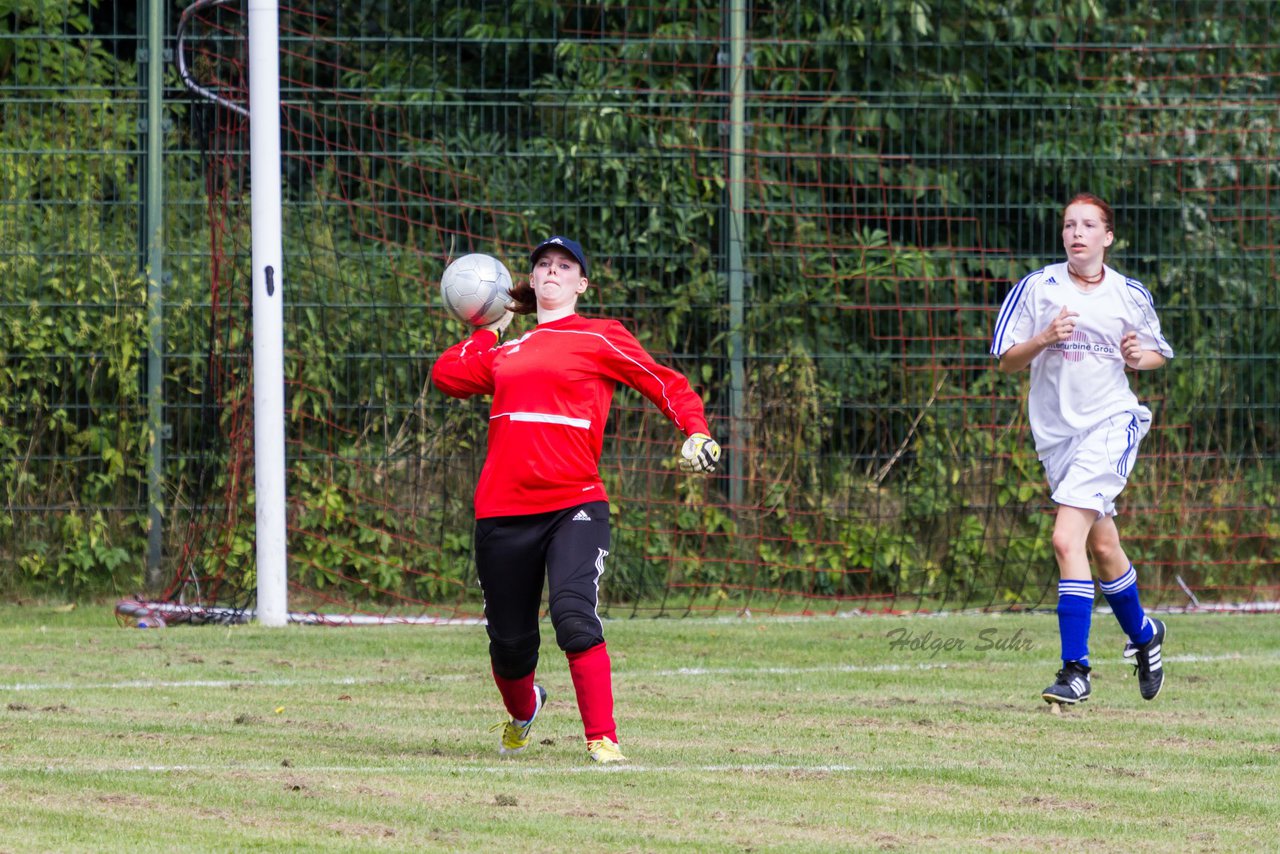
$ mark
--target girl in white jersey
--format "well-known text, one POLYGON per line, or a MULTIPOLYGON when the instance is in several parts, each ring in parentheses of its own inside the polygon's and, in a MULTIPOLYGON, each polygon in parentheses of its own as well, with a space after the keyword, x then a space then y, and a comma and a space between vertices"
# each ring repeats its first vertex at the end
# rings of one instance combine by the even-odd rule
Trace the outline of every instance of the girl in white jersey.
POLYGON ((1091 553, 1102 591, 1129 640, 1125 655, 1135 657, 1141 696, 1153 700, 1163 685, 1161 650, 1166 631, 1163 621, 1146 616, 1138 595, 1136 573, 1118 538, 1115 502, 1133 469, 1139 443, 1150 429, 1151 413, 1132 392, 1125 370, 1153 370, 1174 356, 1162 333, 1151 295, 1141 284, 1105 265, 1106 251, 1114 241, 1111 206, 1091 193, 1073 196, 1063 212, 1062 239, 1067 258, 1028 275, 1008 294, 999 313, 991 348, 1002 372, 1013 373, 1031 367, 1028 413, 1037 453, 1043 464, 1057 510, 1052 542, 1060 573, 1058 613, 1063 665, 1054 683, 1041 692, 1044 701, 1068 706, 1088 698, 1091 692, 1088 640, 1094 599, 1091 553))

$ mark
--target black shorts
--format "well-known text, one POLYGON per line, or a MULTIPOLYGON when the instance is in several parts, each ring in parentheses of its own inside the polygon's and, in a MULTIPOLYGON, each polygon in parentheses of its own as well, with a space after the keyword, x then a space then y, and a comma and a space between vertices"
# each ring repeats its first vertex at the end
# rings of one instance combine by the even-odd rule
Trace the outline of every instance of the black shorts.
POLYGON ((484 609, 491 638, 513 641, 537 636, 544 582, 548 589, 549 610, 559 646, 567 652, 581 652, 603 641, 603 626, 597 613, 600 579, 610 547, 609 503, 597 501, 547 513, 478 519, 475 528, 475 551, 478 576, 484 596, 484 609))

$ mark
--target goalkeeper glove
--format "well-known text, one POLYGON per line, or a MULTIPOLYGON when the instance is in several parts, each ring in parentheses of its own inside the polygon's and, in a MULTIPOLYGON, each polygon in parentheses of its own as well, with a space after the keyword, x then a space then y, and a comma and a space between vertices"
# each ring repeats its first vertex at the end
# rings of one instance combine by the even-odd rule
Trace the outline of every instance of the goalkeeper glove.
POLYGON ((514 317, 513 313, 508 309, 499 319, 480 327, 492 331, 501 338, 502 334, 511 323, 514 317))
POLYGON ((697 473, 709 473, 714 471, 721 454, 721 448, 709 435, 702 433, 695 433, 688 437, 681 448, 681 458, 678 462, 679 466, 683 471, 697 473))

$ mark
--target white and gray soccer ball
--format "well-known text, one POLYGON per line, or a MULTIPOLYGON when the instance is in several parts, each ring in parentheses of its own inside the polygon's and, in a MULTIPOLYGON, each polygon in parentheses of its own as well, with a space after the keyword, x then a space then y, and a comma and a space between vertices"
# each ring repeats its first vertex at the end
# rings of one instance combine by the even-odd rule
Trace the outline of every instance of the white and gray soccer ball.
POLYGON ((510 273, 501 261, 487 254, 473 253, 456 258, 445 270, 440 283, 442 299, 446 308, 459 319, 473 326, 483 326, 497 320, 503 315, 512 285, 510 273))

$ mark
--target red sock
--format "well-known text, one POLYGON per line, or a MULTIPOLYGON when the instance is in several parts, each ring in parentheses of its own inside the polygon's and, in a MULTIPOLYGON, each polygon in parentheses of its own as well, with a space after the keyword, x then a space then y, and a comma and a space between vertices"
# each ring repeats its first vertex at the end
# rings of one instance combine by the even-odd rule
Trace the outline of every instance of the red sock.
POLYGON ((607 736, 617 743, 616 726, 613 715, 613 696, 611 682, 611 664, 606 646, 603 642, 585 651, 566 654, 587 741, 597 740, 607 736))
POLYGON ((502 697, 506 709, 514 720, 527 721, 534 716, 537 701, 534 686, 534 672, 530 672, 527 676, 513 680, 503 678, 494 673, 493 677, 502 697))

